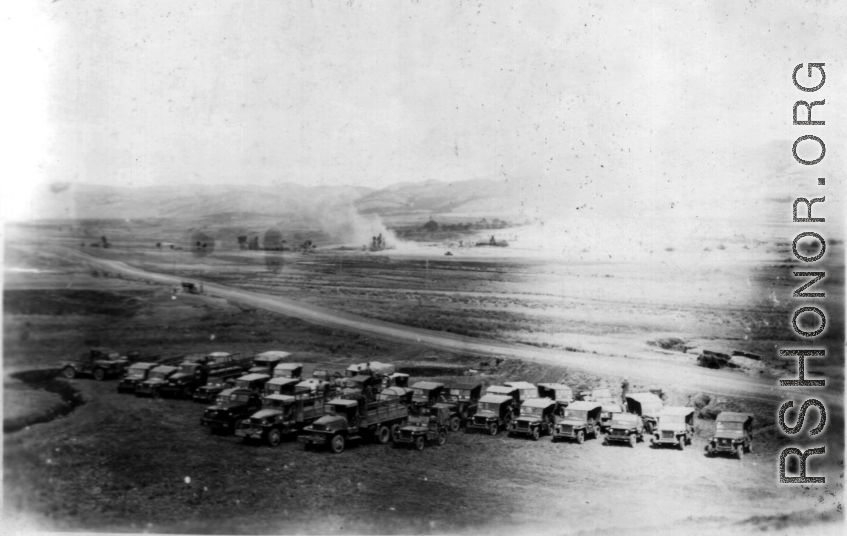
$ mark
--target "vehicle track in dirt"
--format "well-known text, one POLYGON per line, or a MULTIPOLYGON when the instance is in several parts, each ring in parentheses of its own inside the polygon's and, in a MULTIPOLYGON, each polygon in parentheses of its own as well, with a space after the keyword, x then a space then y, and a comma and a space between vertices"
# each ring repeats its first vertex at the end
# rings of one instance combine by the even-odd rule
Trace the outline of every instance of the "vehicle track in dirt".
MULTIPOLYGON (((577 352, 564 352, 493 340, 476 338, 406 326, 368 318, 276 296, 267 295, 192 278, 193 283, 202 281, 206 295, 298 318, 316 324, 335 329, 346 330, 391 341, 410 342, 439 349, 488 357, 512 358, 567 367, 602 376, 669 385, 682 389, 763 402, 772 402, 805 395, 804 391, 796 388, 780 387, 775 379, 758 378, 724 370, 713 370, 665 360, 605 355, 577 352)), ((120 261, 98 258, 70 248, 62 247, 59 251, 64 255, 114 273, 171 286, 179 284, 185 279, 177 276, 147 271, 120 261)), ((833 400, 839 407, 842 402, 833 400)))

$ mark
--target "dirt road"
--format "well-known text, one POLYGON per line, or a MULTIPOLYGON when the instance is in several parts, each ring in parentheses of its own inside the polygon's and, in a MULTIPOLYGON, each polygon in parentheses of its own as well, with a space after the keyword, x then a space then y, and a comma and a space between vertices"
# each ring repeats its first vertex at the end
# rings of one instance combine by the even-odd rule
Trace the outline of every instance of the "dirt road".
MULTIPOLYGON (((270 296, 209 282, 203 282, 205 294, 250 306, 303 319, 309 322, 333 328, 352 331, 384 339, 405 342, 414 342, 435 348, 478 355, 514 358, 563 366, 608 377, 625 378, 649 383, 660 382, 677 388, 764 402, 786 399, 790 396, 798 398, 805 394, 802 390, 778 386, 775 380, 758 378, 722 370, 713 370, 692 366, 688 363, 677 364, 667 360, 655 360, 583 353, 554 351, 522 345, 469 337, 437 331, 425 330, 362 317, 276 296, 270 296)), ((68 248, 61 248, 61 254, 122 275, 169 285, 178 285, 183 279, 179 277, 146 271, 119 261, 102 259, 68 248)))

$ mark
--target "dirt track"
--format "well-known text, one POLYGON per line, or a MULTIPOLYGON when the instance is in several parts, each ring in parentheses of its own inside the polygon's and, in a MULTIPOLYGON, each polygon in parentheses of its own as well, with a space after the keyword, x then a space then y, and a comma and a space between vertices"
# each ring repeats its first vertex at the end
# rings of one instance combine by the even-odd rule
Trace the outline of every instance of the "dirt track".
MULTIPOLYGON (((653 363, 642 358, 627 358, 606 355, 599 359, 596 355, 576 352, 559 352, 519 345, 409 327, 362 317, 276 296, 270 296, 204 281, 204 291, 208 295, 300 318, 319 325, 353 331, 395 341, 410 341, 436 348, 487 356, 508 357, 558 365, 606 376, 635 379, 645 382, 659 381, 683 389, 764 402, 803 396, 802 390, 778 386, 774 380, 757 378, 723 370, 710 370, 665 360, 653 363), (661 375, 657 377, 655 370, 662 370, 661 375)), ((168 285, 178 285, 184 278, 151 272, 116 261, 98 258, 64 247, 62 253, 115 273, 168 285)))

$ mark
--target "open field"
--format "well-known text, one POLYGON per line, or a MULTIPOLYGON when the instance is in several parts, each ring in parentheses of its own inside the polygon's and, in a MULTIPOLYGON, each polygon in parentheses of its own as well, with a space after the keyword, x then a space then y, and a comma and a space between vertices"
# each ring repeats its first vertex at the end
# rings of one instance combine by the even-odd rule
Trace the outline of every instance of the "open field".
MULTIPOLYGON (((796 369, 774 358, 774 347, 789 345, 785 300, 796 281, 786 280, 785 246, 771 243, 742 263, 665 264, 655 269, 629 263, 568 263, 498 256, 496 251, 459 252, 451 259, 438 248, 370 254, 323 249, 308 255, 283 253, 281 262, 268 262, 277 252, 216 251, 213 255, 160 251, 136 228, 137 243, 83 249, 92 259, 62 248, 80 243, 75 237, 51 232, 39 248, 24 240, 7 242, 4 323, 6 385, 4 420, 48 410, 29 403, 29 396, 43 397, 46 409, 57 396, 14 392, 45 393, 43 377, 21 383, 15 372, 51 367, 58 360, 97 344, 162 356, 221 349, 246 353, 274 349, 293 351, 300 362, 332 368, 364 360, 389 361, 411 367, 454 365, 481 370, 479 380, 488 385, 515 378, 536 382, 561 379, 575 387, 609 387, 616 393, 624 376, 632 381, 632 390, 661 389, 670 405, 703 404, 699 409, 745 409, 757 415, 756 449, 743 460, 706 458, 702 451, 714 422, 701 418, 694 444, 686 451, 607 447, 592 439, 581 445, 451 433, 446 446, 413 453, 364 443, 340 455, 305 451, 294 441, 275 448, 243 445, 233 437, 209 436, 198 423, 203 406, 179 400, 147 400, 114 393, 114 382, 66 381, 86 400, 64 416, 5 435, 4 512, 48 528, 222 533, 321 532, 504 532, 528 524, 543 532, 576 532, 596 528, 628 532, 740 533, 760 529, 800 530, 800 524, 841 520, 841 480, 821 491, 776 485, 776 457, 785 440, 775 428, 775 411, 785 392, 771 386, 796 369), (695 366, 695 351, 702 348, 720 351, 743 350, 765 356, 734 371, 709 371, 695 366), (173 295, 167 277, 207 282, 207 296, 173 295)), ((830 391, 843 390, 843 353, 837 351, 825 368, 812 364, 811 373, 826 373, 830 391)), ((843 409, 833 402, 827 452, 842 452, 843 409)), ((843 281, 834 277, 828 289, 843 288, 843 281)), ((843 456, 833 455, 826 462, 843 465, 843 456)), ((829 338, 844 337, 835 327, 829 338)))

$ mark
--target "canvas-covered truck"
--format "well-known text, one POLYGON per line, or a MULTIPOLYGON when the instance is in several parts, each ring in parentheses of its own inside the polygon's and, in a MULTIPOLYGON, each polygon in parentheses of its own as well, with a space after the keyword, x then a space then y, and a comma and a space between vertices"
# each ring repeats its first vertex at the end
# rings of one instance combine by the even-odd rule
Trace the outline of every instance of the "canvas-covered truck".
POLYGON ((119 381, 117 388, 117 393, 134 393, 137 385, 143 381, 146 380, 151 370, 160 365, 156 363, 150 363, 140 362, 130 365, 125 376, 119 381))
POLYGON ((508 430, 509 437, 524 436, 530 436, 535 442, 539 439, 541 435, 548 435, 552 433, 555 425, 555 418, 556 402, 548 398, 532 398, 522 403, 520 416, 512 421, 508 430))
POLYGON ((646 434, 651 435, 658 424, 658 417, 663 407, 663 402, 658 396, 652 393, 632 393, 626 396, 626 408, 629 413, 633 413, 639 416, 642 420, 646 434))
POLYGON ((715 433, 706 447, 706 454, 711 457, 721 454, 733 454, 739 459, 743 459, 744 453, 750 453, 753 449, 753 418, 752 414, 733 412, 722 412, 717 415, 715 433))
POLYGON ((266 374, 248 374, 234 379, 233 387, 237 389, 245 389, 253 391, 258 394, 263 393, 265 384, 272 378, 266 374))
POLYGON ((455 432, 459 430, 462 424, 475 415, 477 410, 482 388, 482 384, 476 383, 453 382, 446 384, 442 392, 440 402, 436 403, 433 407, 445 407, 449 410, 450 418, 450 423, 449 427, 451 431, 455 432))
POLYGON ((291 353, 282 351, 271 350, 256 354, 253 358, 252 366, 248 369, 248 373, 259 373, 271 375, 276 366, 292 355, 291 353))
POLYGON ((518 416, 520 409, 520 394, 517 388, 498 385, 491 385, 486 390, 486 394, 491 394, 503 396, 508 396, 512 398, 513 413, 518 416))
POLYGON ((553 399, 557 404, 556 413, 561 415, 561 410, 568 406, 574 399, 573 390, 569 386, 561 384, 546 383, 538 384, 538 393, 539 397, 553 399))
POLYGON ((192 398, 195 402, 208 403, 213 402, 222 391, 226 389, 232 388, 235 378, 226 378, 218 376, 213 376, 208 379, 206 384, 196 389, 193 394, 192 398))
POLYGON ((249 417, 261 408, 262 404, 260 396, 252 390, 235 388, 222 391, 218 396, 214 405, 206 408, 201 419, 201 425, 210 429, 211 433, 233 432, 240 427, 241 421, 249 417))
POLYGON ((147 379, 137 384, 135 390, 136 396, 148 396, 157 397, 162 386, 165 385, 168 379, 179 370, 176 366, 160 365, 150 370, 147 379))
POLYGON ((303 365, 300 363, 279 363, 273 367, 273 377, 276 378, 301 379, 302 375, 303 365))
POLYGON ((469 433, 475 430, 484 430, 493 436, 498 434, 501 429, 508 429, 514 417, 514 398, 508 395, 492 394, 485 394, 479 401, 477 411, 473 418, 467 421, 465 431, 469 433))
POLYGON ((539 397, 538 388, 536 385, 525 381, 511 381, 503 383, 504 386, 517 389, 518 391, 518 404, 521 405, 528 400, 539 397))
POLYGON ((277 395, 288 395, 293 396, 295 393, 295 388, 300 382, 298 378, 274 377, 267 381, 264 385, 264 396, 277 395))
POLYGON ((324 415, 324 409, 327 398, 322 396, 301 395, 295 396, 272 394, 264 398, 262 402, 262 409, 241 422, 235 433, 245 441, 258 440, 263 441, 274 448, 281 443, 284 436, 298 433, 306 426, 324 415))
POLYGON ((572 439, 581 445, 588 436, 596 439, 600 433, 600 416, 603 406, 597 402, 576 401, 563 410, 562 416, 556 418, 556 422, 552 439, 553 442, 563 439, 567 440, 572 439))
POLYGON ((220 377, 226 379, 242 376, 246 362, 226 358, 228 359, 206 359, 186 361, 180 364, 177 372, 168 378, 167 382, 161 386, 160 395, 166 397, 171 396, 192 399, 195 390, 207 384, 211 377, 220 377))
POLYGON ((398 429, 405 423, 409 415, 408 408, 396 399, 389 399, 369 402, 361 395, 346 395, 349 397, 332 399, 326 404, 325 415, 306 427, 298 439, 307 449, 313 446, 328 446, 333 453, 341 453, 349 442, 365 438, 372 438, 381 444, 387 443, 398 429))
POLYGON ((372 400, 378 391, 381 384, 379 379, 371 375, 362 374, 350 377, 343 378, 343 386, 340 392, 345 395, 362 395, 372 400))
POLYGON ((644 440, 644 428, 640 416, 631 413, 620 412, 612 414, 609 424, 609 430, 604 441, 604 445, 609 445, 613 443, 623 443, 627 444, 631 447, 635 447, 636 443, 644 440))
POLYGON ((407 406, 411 405, 412 397, 414 393, 412 389, 407 387, 388 387, 377 394, 376 400, 389 400, 393 397, 398 399, 400 403, 407 406))
POLYGON ((442 383, 426 381, 421 381, 412 385, 413 394, 412 397, 412 405, 411 409, 412 413, 428 415, 430 407, 437 402, 444 389, 445 385, 442 383))
POLYGON ((691 444, 694 434, 694 428, 695 412, 694 408, 686 407, 666 407, 660 412, 658 425, 650 442, 655 446, 662 446, 666 445, 675 446, 680 450, 684 450, 685 446, 691 444))
POLYGON ((313 377, 303 380, 296 384, 294 388, 295 394, 305 396, 318 396, 329 397, 333 395, 335 391, 335 389, 331 382, 313 377))
POLYGON ((417 415, 410 415, 406 424, 401 427, 393 437, 393 447, 410 446, 419 451, 423 450, 427 442, 436 441, 439 446, 443 446, 447 440, 447 428, 451 419, 449 408, 434 406, 428 411, 417 415))
POLYGON ((101 381, 122 375, 130 363, 129 358, 113 350, 100 347, 90 348, 88 353, 76 359, 71 359, 60 362, 58 367, 65 378, 72 379, 82 375, 93 376, 95 380, 101 381))

